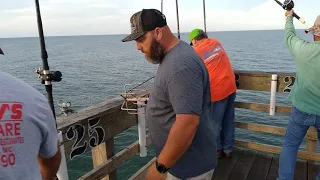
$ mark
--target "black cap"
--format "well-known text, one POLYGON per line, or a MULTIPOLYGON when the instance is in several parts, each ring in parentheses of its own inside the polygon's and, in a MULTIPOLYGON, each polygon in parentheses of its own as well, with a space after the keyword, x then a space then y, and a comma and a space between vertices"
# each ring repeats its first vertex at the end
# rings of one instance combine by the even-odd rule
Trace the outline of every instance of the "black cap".
POLYGON ((167 25, 166 19, 165 15, 160 12, 159 10, 155 9, 144 9, 141 11, 137 12, 131 16, 130 20, 131 26, 131 34, 120 41, 125 42, 135 40, 139 38, 145 34, 146 32, 151 31, 158 27, 162 27, 167 25))

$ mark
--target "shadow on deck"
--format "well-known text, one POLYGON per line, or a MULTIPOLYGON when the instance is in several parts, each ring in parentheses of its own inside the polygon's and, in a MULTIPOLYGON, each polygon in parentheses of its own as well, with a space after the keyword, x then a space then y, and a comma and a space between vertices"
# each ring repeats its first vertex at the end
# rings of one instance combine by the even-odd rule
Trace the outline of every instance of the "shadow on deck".
MULTIPOLYGON (((215 170, 212 180, 276 180, 278 175, 279 159, 279 155, 268 153, 253 150, 238 148, 234 148, 233 153, 231 158, 223 158, 219 159, 218 164, 215 170)), ((297 160, 295 172, 294 180, 316 180, 317 173, 320 171, 320 165, 314 163, 310 161, 301 160, 297 160)), ((132 180, 144 179, 148 168, 155 160, 154 157, 147 165, 142 168, 134 175, 129 179, 132 180)))

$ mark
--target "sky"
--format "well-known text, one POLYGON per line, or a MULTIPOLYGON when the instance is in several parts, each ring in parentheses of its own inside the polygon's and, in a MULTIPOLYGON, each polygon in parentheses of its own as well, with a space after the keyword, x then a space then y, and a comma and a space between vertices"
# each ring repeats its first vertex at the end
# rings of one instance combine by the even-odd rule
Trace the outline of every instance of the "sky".
MULTIPOLYGON (((118 34, 126 34, 130 33, 130 27, 129 20, 131 15, 144 8, 152 8, 161 9, 161 0, 39 0, 45 36, 91 35, 118 34)), ((285 20, 284 11, 274 0, 206 0, 206 17, 207 31, 222 31, 253 30, 283 29, 285 20)), ((38 36, 37 27, 36 11, 35 7, 34 0, 0 0, 1 4, 0 9, 0 38, 7 37, 33 37, 38 36)), ((178 0, 180 32, 189 32, 195 28, 204 28, 203 11, 203 0, 178 0)), ((296 28, 303 29, 309 28, 320 13, 320 0, 295 0, 295 12, 307 21, 306 25, 301 23, 295 19, 295 24, 296 28)), ((176 7, 175 0, 163 0, 164 6, 163 12, 167 18, 168 25, 173 32, 177 32, 177 28, 176 7)))

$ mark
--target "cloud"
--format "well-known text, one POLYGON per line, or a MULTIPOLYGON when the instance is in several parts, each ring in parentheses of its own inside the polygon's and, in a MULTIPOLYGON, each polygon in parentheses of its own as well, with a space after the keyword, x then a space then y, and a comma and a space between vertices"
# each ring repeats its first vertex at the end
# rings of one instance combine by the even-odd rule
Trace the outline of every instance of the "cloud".
MULTIPOLYGON (((51 0, 40 5, 43 25, 44 29, 46 35, 60 35, 83 34, 96 34, 95 28, 101 35, 102 33, 115 32, 117 31, 113 24, 117 24, 117 18, 122 18, 121 12, 116 4, 110 3, 105 3, 101 0, 51 0)), ((28 7, 17 9, 12 9, 0 11, 0 20, 2 23, 0 29, 0 37, 11 36, 37 36, 37 29, 36 10, 34 6, 32 7, 28 7)))
MULTIPOLYGON (((207 29, 210 31, 240 30, 253 30, 276 29, 283 29, 285 21, 284 10, 277 4, 272 0, 266 0, 261 4, 251 8, 247 10, 228 10, 224 9, 222 10, 209 7, 206 8, 206 15, 207 29)), ((180 26, 180 30, 188 32, 197 27, 204 28, 203 11, 202 7, 197 8, 187 9, 181 9, 179 12, 180 26)), ((169 22, 172 28, 177 29, 177 24, 175 21, 176 14, 173 6, 171 9, 166 9, 167 14, 166 16, 170 19, 169 22)), ((305 28, 306 26, 301 24, 299 21, 295 21, 296 28, 305 28)), ((316 15, 310 15, 309 18, 314 18, 316 15)))
POLYGON ((77 1, 73 0, 49 0, 49 3, 52 4, 87 4, 98 3, 102 3, 105 1, 101 0, 75 0, 77 1))
MULTIPOLYGON (((129 18, 135 12, 145 8, 155 8, 160 9, 160 0, 115 0, 108 2, 101 0, 49 0, 40 4, 45 36, 74 35, 99 34, 124 34, 130 32, 129 18)), ((236 9, 232 10, 224 9, 215 9, 215 7, 206 7, 207 27, 207 31, 242 30, 271 29, 282 29, 285 21, 284 12, 273 0, 266 0, 254 7, 243 10, 236 9)), ((37 28, 36 11, 34 5, 21 8, 0 10, 0 19, 1 23, 0 30, 0 37, 34 36, 38 36, 37 28)), ((185 7, 183 3, 193 3, 187 0, 179 2, 179 10, 180 32, 188 32, 196 27, 203 28, 203 15, 202 4, 197 4, 196 8, 191 6, 185 7)), ((164 11, 169 25, 175 33, 177 30, 177 25, 175 5, 173 0, 172 4, 164 3, 164 11)), ((307 18, 313 18, 317 15, 309 11, 307 18)), ((301 28, 306 28, 306 26, 300 24, 297 20, 296 27, 301 28)), ((299 12, 303 12, 308 13, 303 9, 299 9, 299 12)))

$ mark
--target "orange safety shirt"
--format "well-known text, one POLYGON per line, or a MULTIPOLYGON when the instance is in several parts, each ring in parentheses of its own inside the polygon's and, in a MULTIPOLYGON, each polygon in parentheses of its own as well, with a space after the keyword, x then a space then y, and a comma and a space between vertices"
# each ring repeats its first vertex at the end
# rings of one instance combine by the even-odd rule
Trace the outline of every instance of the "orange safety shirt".
POLYGON ((220 42, 214 38, 209 38, 198 44, 200 45, 194 48, 197 53, 203 60, 208 70, 210 80, 210 84, 211 100, 213 102, 219 101, 225 98, 236 91, 237 89, 236 85, 234 72, 228 56, 220 42))

